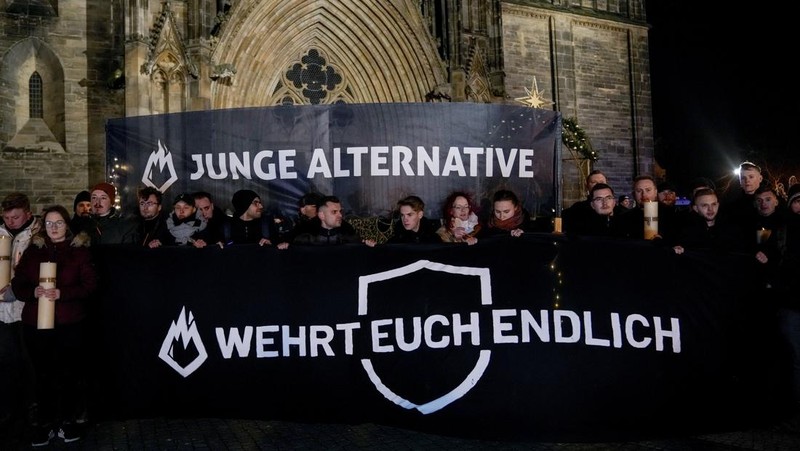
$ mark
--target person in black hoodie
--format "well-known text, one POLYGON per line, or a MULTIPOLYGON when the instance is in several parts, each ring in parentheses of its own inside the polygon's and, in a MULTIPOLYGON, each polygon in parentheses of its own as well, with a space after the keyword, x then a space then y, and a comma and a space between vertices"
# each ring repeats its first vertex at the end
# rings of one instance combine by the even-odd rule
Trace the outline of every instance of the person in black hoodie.
POLYGON ((389 239, 388 243, 402 243, 409 244, 432 243, 441 243, 442 239, 437 233, 439 225, 432 222, 424 218, 424 209, 425 205, 421 198, 417 196, 408 196, 397 202, 400 219, 395 223, 393 236, 389 239))

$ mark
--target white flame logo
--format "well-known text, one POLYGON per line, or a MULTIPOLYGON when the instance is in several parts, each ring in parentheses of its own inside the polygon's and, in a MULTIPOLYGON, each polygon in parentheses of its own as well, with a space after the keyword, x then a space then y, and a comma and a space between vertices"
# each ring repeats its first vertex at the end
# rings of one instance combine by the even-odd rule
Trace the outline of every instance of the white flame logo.
POLYGON ((191 374, 204 363, 208 356, 207 352, 199 335, 193 315, 189 310, 188 315, 184 306, 181 311, 178 320, 172 323, 168 333, 163 342, 158 356, 171 367, 185 378, 191 374), (182 344, 185 350, 189 348, 190 344, 194 344, 198 352, 198 356, 194 360, 183 368, 174 358, 174 346, 179 340, 182 344))
POLYGON ((158 140, 158 150, 151 153, 145 166, 142 178, 142 182, 146 185, 157 189, 163 193, 178 179, 170 151, 158 140), (157 168, 159 172, 164 172, 165 166, 169 173, 169 177, 163 185, 157 187, 153 181, 153 170, 157 168))

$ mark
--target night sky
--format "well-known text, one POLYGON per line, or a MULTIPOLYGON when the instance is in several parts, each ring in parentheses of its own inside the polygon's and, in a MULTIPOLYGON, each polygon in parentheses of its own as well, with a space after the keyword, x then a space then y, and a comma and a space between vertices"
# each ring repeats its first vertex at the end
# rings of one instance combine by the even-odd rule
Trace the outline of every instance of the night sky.
POLYGON ((799 27, 789 12, 770 3, 753 3, 747 8, 740 8, 730 1, 708 0, 649 0, 647 4, 647 19, 651 27, 649 35, 653 109, 657 160, 667 171, 667 178, 682 187, 698 176, 706 176, 722 185, 737 165, 745 159, 759 163, 772 177, 784 182, 791 173, 800 177, 800 155, 795 136, 799 133, 800 111, 797 76, 793 68, 799 55, 796 45, 800 40, 795 33, 799 27))

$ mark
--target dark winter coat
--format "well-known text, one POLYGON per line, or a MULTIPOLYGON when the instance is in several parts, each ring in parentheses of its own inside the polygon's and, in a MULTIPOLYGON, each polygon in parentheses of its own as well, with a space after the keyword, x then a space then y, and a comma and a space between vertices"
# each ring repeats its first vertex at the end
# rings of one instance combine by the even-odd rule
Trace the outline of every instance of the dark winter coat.
POLYGON ((87 302, 97 287, 97 275, 89 248, 90 240, 86 233, 80 233, 72 239, 57 243, 53 243, 48 236, 38 235, 33 238, 29 247, 25 250, 15 271, 15 275, 11 282, 13 290, 19 300, 25 302, 22 314, 22 322, 36 327, 38 314, 38 300, 34 294, 35 288, 40 285, 39 278, 40 262, 56 262, 56 288, 60 289, 61 298, 55 301, 55 324, 71 324, 84 320, 87 310, 87 302))

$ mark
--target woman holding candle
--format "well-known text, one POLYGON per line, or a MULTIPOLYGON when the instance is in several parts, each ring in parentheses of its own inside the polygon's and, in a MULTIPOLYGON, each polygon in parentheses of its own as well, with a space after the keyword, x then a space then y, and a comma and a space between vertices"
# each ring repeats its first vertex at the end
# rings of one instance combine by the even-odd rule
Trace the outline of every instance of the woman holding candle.
POLYGON ((74 237, 69 227, 69 213, 62 205, 45 208, 43 215, 46 234, 36 234, 21 258, 12 281, 12 287, 18 298, 26 303, 22 313, 24 336, 30 352, 36 374, 36 402, 38 406, 32 416, 33 435, 32 444, 37 447, 48 443, 56 431, 67 443, 81 438, 75 422, 82 406, 85 364, 85 320, 88 300, 97 287, 97 277, 89 248, 89 236, 82 232, 74 237), (50 309, 52 328, 41 328, 40 309, 40 302, 52 302, 50 309), (55 274, 40 274, 41 268, 53 268, 46 263, 55 263, 55 274))

